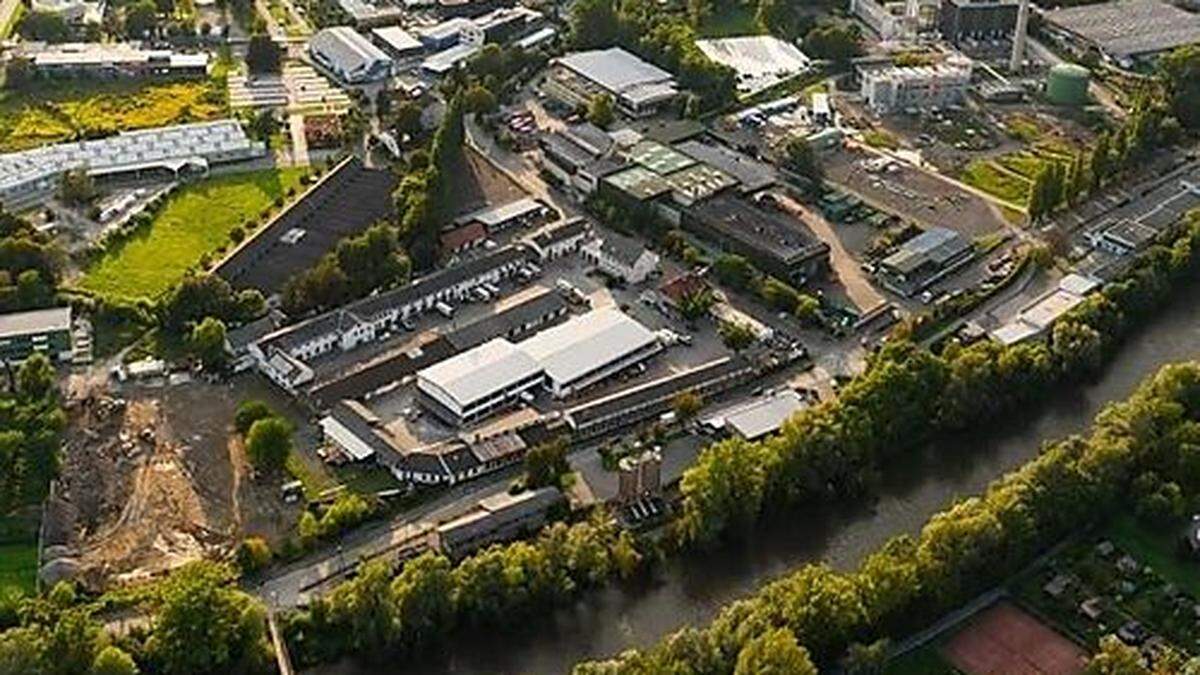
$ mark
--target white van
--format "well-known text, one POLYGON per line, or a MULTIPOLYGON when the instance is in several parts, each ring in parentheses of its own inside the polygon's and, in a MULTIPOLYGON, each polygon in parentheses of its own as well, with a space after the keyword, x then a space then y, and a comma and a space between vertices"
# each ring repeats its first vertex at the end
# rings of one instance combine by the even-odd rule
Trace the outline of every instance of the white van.
POLYGON ((440 301, 435 304, 435 309, 446 318, 452 318, 454 314, 454 308, 446 303, 440 301))

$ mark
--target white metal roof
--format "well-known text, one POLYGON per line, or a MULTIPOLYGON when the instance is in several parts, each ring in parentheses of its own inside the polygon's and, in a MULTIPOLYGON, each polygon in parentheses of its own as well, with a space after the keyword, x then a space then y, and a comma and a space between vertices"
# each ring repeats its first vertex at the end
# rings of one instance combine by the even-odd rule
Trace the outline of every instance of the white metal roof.
POLYGON ((479 44, 465 43, 456 45, 427 57, 422 63, 422 69, 437 74, 445 73, 473 56, 483 48, 479 44))
POLYGON ((58 307, 53 308, 12 313, 0 315, 0 338, 4 338, 55 331, 65 331, 70 329, 71 323, 71 307, 58 307))
POLYGON ((730 67, 738 74, 740 90, 755 91, 770 86, 787 77, 804 71, 810 66, 810 59, 793 44, 769 35, 760 35, 701 40, 697 40, 696 45, 708 58, 716 63, 730 67))
POLYGON ((424 47, 421 42, 411 34, 399 26, 389 26, 373 29, 372 34, 389 46, 397 51, 402 53, 416 50, 420 50, 424 47))
POLYGON ((771 396, 758 399, 732 410, 724 416, 725 425, 736 431, 739 435, 748 440, 754 440, 777 430, 798 411, 805 407, 805 403, 796 392, 788 389, 771 396))
POLYGON ((338 68, 346 73, 369 70, 377 64, 391 64, 391 58, 362 35, 349 26, 337 26, 321 30, 312 37, 309 44, 311 49, 320 53, 338 68))
POLYGON ((332 416, 326 416, 320 420, 319 425, 326 437, 332 439, 339 447, 343 449, 357 461, 367 459, 375 454, 375 450, 357 435, 332 416))
POLYGON ((198 158, 202 160, 225 157, 246 156, 255 152, 261 146, 249 140, 240 125, 234 120, 213 121, 125 132, 103 139, 63 143, 0 155, 0 192, 8 188, 58 174, 69 169, 85 167, 94 175, 124 170, 128 167, 165 166, 198 158))
POLYGON ((537 374, 540 370, 538 363, 525 352, 503 338, 497 338, 434 365, 418 372, 418 380, 423 381, 450 396, 463 407, 519 381, 537 374))
POLYGON ((624 95, 633 93, 640 97, 644 94, 661 93, 662 87, 674 92, 674 80, 671 74, 618 47, 612 47, 607 49, 578 52, 561 57, 558 61, 562 65, 611 92, 624 95))
POLYGON ((591 372, 652 344, 656 341, 655 335, 641 324, 617 309, 609 307, 591 312, 544 331, 520 343, 519 348, 544 368, 549 378, 561 384, 570 383, 591 372))

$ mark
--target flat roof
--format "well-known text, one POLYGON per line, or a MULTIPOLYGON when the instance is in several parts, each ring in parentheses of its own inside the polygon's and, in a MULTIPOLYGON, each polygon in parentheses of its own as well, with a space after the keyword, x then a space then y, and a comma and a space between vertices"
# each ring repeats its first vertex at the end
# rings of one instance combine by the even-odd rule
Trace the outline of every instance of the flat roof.
POLYGON ((490 228, 498 227, 509 221, 534 213, 546 207, 536 199, 531 197, 526 197, 505 204, 489 206, 459 217, 456 221, 464 224, 477 221, 490 228))
POLYGON ((0 315, 0 338, 6 338, 57 331, 69 331, 71 326, 71 309, 70 306, 11 313, 0 315))
POLYGON ((881 263, 886 267, 903 274, 909 273, 919 268, 927 262, 940 266, 971 246, 970 242, 957 232, 943 227, 933 227, 910 239, 899 247, 901 248, 885 258, 881 263))
POLYGON ((1056 320, 1064 314, 1083 302, 1084 297, 1064 290, 1055 290, 1021 313, 1022 320, 1039 330, 1045 330, 1056 320))
POLYGON ((616 94, 629 95, 634 99, 650 96, 658 86, 665 86, 674 92, 674 79, 671 74, 619 47, 572 53, 559 58, 557 62, 581 76, 616 94))
POLYGON ((758 208, 743 199, 730 195, 716 197, 693 207, 690 212, 710 227, 755 249, 787 263, 802 259, 828 249, 828 244, 818 239, 804 223, 796 218, 758 208))
POLYGON ((496 338, 418 372, 418 378, 444 392, 464 407, 512 384, 538 374, 541 369, 536 359, 531 357, 526 350, 519 349, 506 339, 496 338))
POLYGON ((570 308, 561 294, 550 289, 537 295, 459 328, 446 334, 445 338, 455 349, 466 350, 492 339, 506 335, 549 316, 565 312, 570 308))
POLYGON ((401 53, 423 49, 423 44, 409 32, 398 26, 389 26, 372 30, 372 34, 391 48, 401 53))
POLYGON ((1103 52, 1120 57, 1129 57, 1166 51, 1176 47, 1200 41, 1200 16, 1159 0, 1120 0, 1115 2, 1056 9, 1045 13, 1046 20, 1097 45, 1103 52))
POLYGON ((685 196, 690 200, 694 201, 706 198, 738 184, 737 180, 720 169, 703 164, 695 164, 689 167, 670 174, 665 177, 674 191, 685 196))
POLYGON ((737 179, 743 192, 755 192, 777 183, 777 174, 774 168, 767 164, 735 150, 725 147, 694 140, 690 140, 675 146, 676 150, 685 154, 700 162, 718 168, 737 179))
POLYGON ((518 348, 543 367, 552 380, 559 383, 570 383, 599 368, 655 343, 657 339, 649 329, 616 308, 602 308, 574 318, 558 326, 546 330, 520 343, 518 348))
POLYGON ((725 424, 747 440, 755 440, 780 429, 785 422, 806 405, 802 398, 793 390, 787 389, 773 395, 760 398, 735 408, 724 414, 725 424))
POLYGON ((479 45, 470 43, 463 43, 449 48, 431 55, 422 62, 421 67, 430 72, 438 74, 447 72, 473 56, 483 48, 479 45))
POLYGON ((606 176, 603 180, 614 187, 631 195, 638 200, 647 200, 671 191, 671 186, 663 177, 642 166, 634 166, 625 170, 606 176))
POLYGON ((34 47, 27 50, 27 55, 32 56, 35 65, 40 67, 49 66, 69 66, 138 65, 153 63, 175 67, 203 67, 209 63, 209 56, 206 52, 192 53, 179 52, 169 49, 147 49, 135 43, 121 43, 64 43, 34 47))
POLYGON ((643 140, 628 151, 629 158, 636 163, 660 175, 666 175, 688 167, 696 163, 694 159, 664 144, 651 140, 643 140))

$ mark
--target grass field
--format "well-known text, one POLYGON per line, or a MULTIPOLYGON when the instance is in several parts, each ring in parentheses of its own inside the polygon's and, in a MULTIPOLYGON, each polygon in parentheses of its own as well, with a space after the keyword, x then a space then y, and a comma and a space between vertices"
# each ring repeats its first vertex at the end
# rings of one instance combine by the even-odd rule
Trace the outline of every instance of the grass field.
POLYGON ((18 543, 0 544, 0 590, 15 588, 26 594, 32 594, 35 589, 35 582, 37 570, 37 548, 35 543, 18 543))
POLYGON ((1150 566, 1165 579, 1186 590, 1195 597, 1200 597, 1200 566, 1193 560, 1184 559, 1176 555, 1176 536, 1180 533, 1176 530, 1158 531, 1140 524, 1132 516, 1124 515, 1116 518, 1110 526, 1107 533, 1115 544, 1131 553, 1140 561, 1150 566))
POLYGON ((229 233, 234 227, 257 217, 260 212, 293 187, 298 187, 304 169, 266 170, 224 175, 195 182, 173 194, 145 232, 116 247, 90 267, 78 283, 79 288, 104 297, 128 300, 153 299, 177 282, 188 269, 199 262, 202 256, 230 244, 229 233))
POLYGON ((0 91, 0 152, 17 151, 72 139, 110 135, 118 131, 154 127, 219 118, 226 114, 225 90, 211 80, 149 84, 117 81, 103 82, 74 80, 57 83, 41 83, 31 92, 0 91))
POLYGON ((993 160, 974 160, 964 170, 958 178, 963 182, 1014 204, 1023 205, 1027 203, 1032 185, 1031 181, 1003 168, 993 160))

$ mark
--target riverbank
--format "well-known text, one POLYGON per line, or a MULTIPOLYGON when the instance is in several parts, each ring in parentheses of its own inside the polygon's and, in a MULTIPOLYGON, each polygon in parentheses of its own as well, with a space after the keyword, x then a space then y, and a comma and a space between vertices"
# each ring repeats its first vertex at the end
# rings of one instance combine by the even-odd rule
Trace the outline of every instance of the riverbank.
MULTIPOLYGON (((979 492, 988 482, 1034 457, 1043 443, 1083 430, 1106 403, 1128 397, 1140 380, 1164 364, 1200 355, 1200 314, 1193 313, 1182 294, 1127 340, 1098 378, 1039 405, 1037 414, 1013 420, 1009 427, 979 436, 949 438, 926 449, 921 458, 887 473, 878 498, 870 508, 832 513, 793 513, 783 522, 764 523, 749 540, 699 556, 682 556, 659 568, 653 581, 629 587, 611 587, 592 593, 521 634, 507 634, 490 640, 486 635, 455 645, 451 654, 410 664, 408 671, 427 674, 517 673, 560 673, 581 660, 608 657, 625 649, 647 645, 686 624, 700 625, 711 619, 720 607, 805 562, 823 561, 838 569, 853 569, 865 555, 898 533, 916 533, 926 520, 956 498, 979 492), (970 448, 970 461, 958 461, 957 448, 970 448)), ((380 672, 368 666, 345 662, 308 671, 322 675, 355 675, 380 672)))

